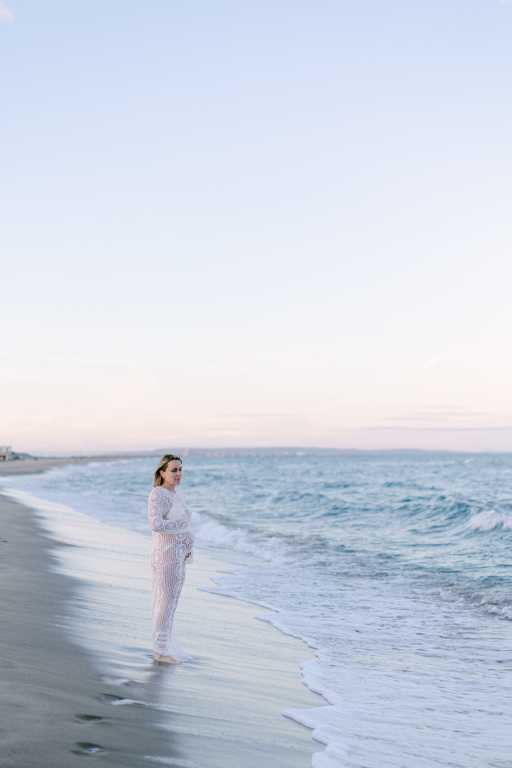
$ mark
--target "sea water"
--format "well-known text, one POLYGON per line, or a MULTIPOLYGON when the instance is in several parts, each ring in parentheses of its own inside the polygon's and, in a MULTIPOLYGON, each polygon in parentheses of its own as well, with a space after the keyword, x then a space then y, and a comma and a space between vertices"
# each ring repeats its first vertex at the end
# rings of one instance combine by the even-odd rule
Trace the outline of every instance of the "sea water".
MULTIPOLYGON (((343 452, 324 450, 190 450, 185 457, 181 490, 191 510, 197 549, 212 553, 228 565, 212 590, 275 609, 262 617, 282 631, 304 639, 316 653, 299 671, 306 685, 324 696, 329 705, 307 710, 286 710, 284 714, 313 729, 313 736, 320 744, 314 759, 314 768, 431 768, 444 765, 454 768, 512 768, 512 455, 411 452, 343 452)), ((58 504, 125 534, 148 536, 146 505, 156 460, 147 457, 66 466, 38 475, 15 476, 1 481, 9 489, 58 504)), ((130 574, 117 571, 117 580, 130 579, 130 574)))

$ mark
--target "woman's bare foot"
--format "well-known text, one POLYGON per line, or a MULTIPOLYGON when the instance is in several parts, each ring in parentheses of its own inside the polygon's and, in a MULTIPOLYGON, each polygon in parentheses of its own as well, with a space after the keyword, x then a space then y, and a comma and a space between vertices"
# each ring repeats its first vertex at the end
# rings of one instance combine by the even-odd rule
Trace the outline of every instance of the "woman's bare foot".
POLYGON ((155 661, 156 661, 160 663, 166 663, 173 664, 178 663, 178 658, 177 660, 174 656, 168 655, 164 655, 155 653, 154 656, 155 661))

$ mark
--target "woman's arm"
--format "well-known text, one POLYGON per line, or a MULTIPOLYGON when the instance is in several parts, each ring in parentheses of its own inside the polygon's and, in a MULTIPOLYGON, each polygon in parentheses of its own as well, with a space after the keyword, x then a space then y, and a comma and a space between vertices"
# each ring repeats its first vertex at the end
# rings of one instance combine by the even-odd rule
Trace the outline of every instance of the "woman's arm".
POLYGON ((151 530, 156 532, 177 533, 182 533, 186 532, 188 525, 187 521, 182 519, 164 519, 164 513, 168 508, 169 500, 164 497, 155 487, 151 490, 148 500, 148 520, 151 530))

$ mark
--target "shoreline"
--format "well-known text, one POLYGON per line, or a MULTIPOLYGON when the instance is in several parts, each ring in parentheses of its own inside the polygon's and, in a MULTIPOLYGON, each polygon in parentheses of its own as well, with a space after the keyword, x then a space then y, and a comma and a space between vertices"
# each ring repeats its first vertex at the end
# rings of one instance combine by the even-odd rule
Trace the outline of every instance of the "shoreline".
POLYGON ((5 476, 11 476, 23 474, 39 474, 51 469, 56 468, 70 464, 83 464, 95 462, 109 462, 123 460, 137 457, 113 456, 99 456, 97 457, 90 456, 86 457, 77 457, 43 458, 21 459, 5 461, 0 461, 0 477, 5 476))
MULTIPOLYGON (((149 684, 113 677, 100 674, 100 667, 115 669, 115 650, 102 647, 100 666, 97 654, 74 641, 63 629, 68 626, 71 603, 77 599, 79 585, 72 574, 51 571, 60 542, 45 531, 34 510, 4 495, 0 485, 0 509, 2 532, 0 539, 0 623, 7 628, 0 636, 0 659, 4 683, 0 697, 0 731, 3 743, 1 765, 7 768, 37 768, 47 764, 57 768, 71 768, 80 757, 91 755, 102 764, 130 768, 154 761, 197 768, 289 766, 295 768, 311 766, 313 753, 318 752, 311 730, 282 714, 285 708, 325 706, 325 699, 310 691, 300 679, 300 664, 311 652, 306 644, 253 615, 256 607, 228 597, 200 590, 220 565, 203 554, 191 570, 181 611, 183 624, 200 661, 200 668, 185 663, 171 670, 155 664, 149 684), (173 676, 172 686, 181 704, 171 716, 153 706, 111 707, 118 697, 139 700, 159 689, 155 677, 173 676)), ((28 474, 43 472, 52 467, 99 460, 92 458, 19 461, 28 474)), ((23 473, 19 472, 0 472, 5 476, 23 473)))
POLYGON ((62 628, 67 622, 66 608, 76 592, 73 581, 51 570, 55 543, 39 524, 32 510, 10 499, 0 492, 0 516, 2 527, 0 542, 0 607, 0 663, 2 680, 0 703, 1 764, 3 768, 40 768, 45 765, 54 768, 70 768, 81 765, 84 755, 93 755, 105 765, 140 766, 145 754, 166 753, 167 745, 159 726, 159 718, 129 707, 112 708, 111 701, 129 694, 130 687, 107 683, 96 671, 92 654, 74 644, 62 628), (95 751, 98 747, 108 750, 105 754, 95 751))

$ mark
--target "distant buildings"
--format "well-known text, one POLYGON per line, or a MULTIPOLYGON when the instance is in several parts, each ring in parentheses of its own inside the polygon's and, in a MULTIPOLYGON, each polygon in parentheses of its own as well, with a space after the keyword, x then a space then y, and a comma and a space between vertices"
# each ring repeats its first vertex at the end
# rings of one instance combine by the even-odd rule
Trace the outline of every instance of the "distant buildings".
POLYGON ((11 460, 12 456, 12 451, 11 446, 0 446, 0 461, 6 461, 11 460))

